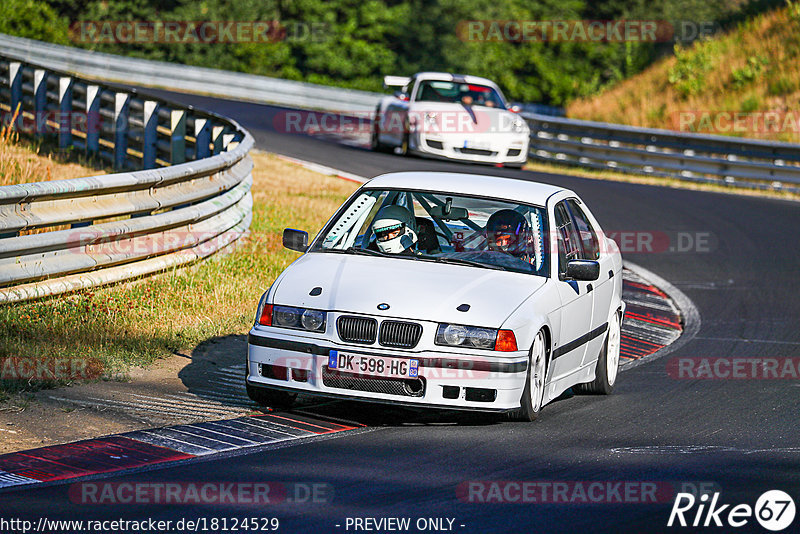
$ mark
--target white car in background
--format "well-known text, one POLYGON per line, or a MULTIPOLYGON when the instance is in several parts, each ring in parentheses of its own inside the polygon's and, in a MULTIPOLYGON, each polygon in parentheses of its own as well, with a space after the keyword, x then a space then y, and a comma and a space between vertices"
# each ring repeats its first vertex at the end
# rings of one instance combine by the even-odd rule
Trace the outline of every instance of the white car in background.
POLYGON ((604 235, 592 214, 574 192, 559 187, 490 176, 434 172, 397 172, 376 177, 359 188, 335 214, 309 246, 307 232, 285 229, 284 246, 304 253, 279 276, 261 298, 248 340, 246 386, 252 400, 274 407, 289 407, 298 393, 398 404, 506 412, 524 420, 534 420, 543 406, 573 386, 590 393, 610 393, 616 381, 619 361, 621 319, 623 315, 621 257, 616 244, 604 235))
POLYGON ((410 77, 386 76, 383 85, 400 88, 395 94, 382 98, 376 110, 371 136, 371 147, 378 151, 394 150, 404 155, 409 153, 456 160, 520 167, 527 161, 530 132, 528 125, 515 108, 509 106, 497 85, 485 78, 434 72, 422 72, 410 77))

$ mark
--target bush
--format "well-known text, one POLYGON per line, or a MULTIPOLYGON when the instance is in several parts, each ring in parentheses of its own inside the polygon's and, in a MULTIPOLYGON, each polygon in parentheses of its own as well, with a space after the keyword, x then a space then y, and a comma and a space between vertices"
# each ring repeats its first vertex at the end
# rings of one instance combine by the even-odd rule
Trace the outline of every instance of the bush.
POLYGON ((669 83, 673 85, 679 94, 683 98, 700 93, 705 86, 705 76, 713 67, 711 48, 704 43, 700 43, 692 49, 684 49, 677 44, 674 49, 676 61, 669 71, 668 78, 669 83))

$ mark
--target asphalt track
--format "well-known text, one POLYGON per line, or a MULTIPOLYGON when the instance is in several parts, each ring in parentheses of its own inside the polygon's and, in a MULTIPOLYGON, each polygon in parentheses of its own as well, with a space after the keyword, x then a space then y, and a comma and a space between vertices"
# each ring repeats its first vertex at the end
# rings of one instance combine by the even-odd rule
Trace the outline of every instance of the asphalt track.
MULTIPOLYGON (((320 411, 369 424, 369 429, 292 446, 118 477, 118 481, 274 481, 324 483, 333 488, 334 498, 328 503, 287 503, 254 509, 245 505, 208 507, 135 505, 81 506, 70 503, 65 485, 0 493, 2 517, 93 519, 166 519, 246 516, 279 517, 282 532, 354 532, 345 528, 347 517, 412 517, 453 518, 455 532, 637 532, 694 531, 698 529, 666 527, 673 498, 652 505, 632 502, 485 503, 464 501, 459 491, 467 481, 653 481, 661 488, 678 488, 682 483, 713 482, 724 503, 753 505, 765 489, 785 490, 800 505, 800 380, 674 379, 668 373, 669 362, 678 357, 772 358, 800 356, 800 286, 798 282, 800 205, 784 201, 584 179, 569 176, 473 166, 380 154, 323 140, 275 131, 274 120, 279 108, 170 93, 170 97, 232 117, 253 133, 259 148, 315 162, 365 176, 398 170, 476 171, 561 185, 573 189, 585 199, 607 232, 651 232, 674 237, 672 245, 687 245, 688 251, 628 252, 624 256, 673 284, 694 302, 702 319, 698 333, 672 353, 622 373, 615 393, 608 397, 571 397, 546 406, 540 421, 524 425, 481 416, 420 417, 344 403, 324 405, 320 411), (689 236, 702 239, 701 246, 688 247, 689 236)), ((765 532, 752 517, 739 531, 765 532)), ((787 531, 800 531, 800 516, 787 531)))

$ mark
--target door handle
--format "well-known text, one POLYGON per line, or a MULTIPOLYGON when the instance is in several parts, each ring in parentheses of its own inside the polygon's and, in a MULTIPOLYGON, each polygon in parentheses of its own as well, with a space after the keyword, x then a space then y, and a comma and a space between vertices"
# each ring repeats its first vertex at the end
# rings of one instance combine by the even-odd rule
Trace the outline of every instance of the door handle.
POLYGON ((609 270, 608 272, 609 276, 609 278, 613 278, 614 276, 614 272, 613 270, 609 270))
POLYGON ((591 283, 587 285, 587 293, 592 291, 593 290, 593 286, 591 283))

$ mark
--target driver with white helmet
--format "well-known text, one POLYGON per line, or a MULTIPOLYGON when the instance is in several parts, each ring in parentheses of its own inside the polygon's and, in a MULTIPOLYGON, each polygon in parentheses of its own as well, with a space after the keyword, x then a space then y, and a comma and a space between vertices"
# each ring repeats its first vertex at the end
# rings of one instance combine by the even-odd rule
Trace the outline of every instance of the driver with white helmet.
POLYGON ((381 252, 390 254, 413 253, 412 248, 417 241, 417 235, 414 230, 415 224, 414 218, 408 209, 398 205, 384 206, 376 216, 372 224, 373 231, 376 237, 376 245, 381 252))

